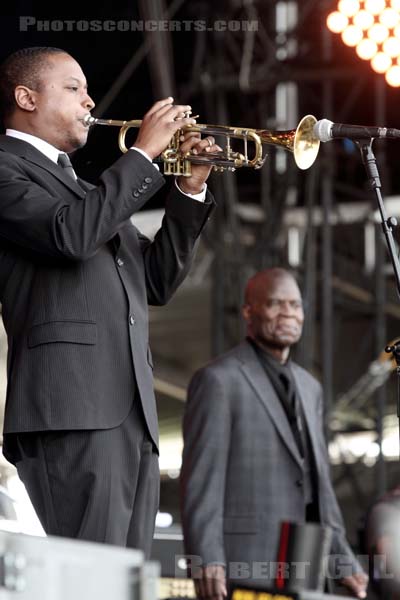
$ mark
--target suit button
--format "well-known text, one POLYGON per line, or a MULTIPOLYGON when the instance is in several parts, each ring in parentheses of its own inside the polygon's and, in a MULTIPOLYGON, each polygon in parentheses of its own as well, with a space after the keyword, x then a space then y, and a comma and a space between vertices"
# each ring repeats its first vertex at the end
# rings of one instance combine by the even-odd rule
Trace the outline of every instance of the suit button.
POLYGON ((124 261, 122 259, 118 258, 116 260, 117 265, 121 267, 122 266, 124 265, 124 261))
POLYGON ((142 188, 140 189, 146 190, 148 187, 149 186, 145 183, 142 183, 142 188))
POLYGON ((139 192, 140 191, 136 190, 133 192, 133 196, 137 198, 138 196, 139 198, 139 192))
POLYGON ((132 314, 131 316, 130 314, 129 319, 129 323, 132 327, 135 323, 135 320, 132 314))
POLYGON ((296 486, 298 487, 302 487, 303 485, 303 481, 304 480, 300 479, 296 481, 296 486))
POLYGON ((144 177, 146 178, 144 180, 146 184, 148 184, 152 182, 152 178, 150 177, 144 177))
POLYGON ((139 189, 138 187, 138 191, 140 194, 144 192, 144 190, 141 186, 139 189))

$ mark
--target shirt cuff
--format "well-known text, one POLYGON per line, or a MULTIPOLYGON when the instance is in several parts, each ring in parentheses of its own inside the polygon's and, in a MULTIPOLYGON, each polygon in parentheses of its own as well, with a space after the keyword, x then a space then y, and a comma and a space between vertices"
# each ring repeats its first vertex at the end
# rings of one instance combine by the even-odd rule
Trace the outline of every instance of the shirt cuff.
MULTIPOLYGON (((176 179, 175 184, 178 190, 183 194, 197 201, 204 203, 206 198, 207 184, 204 184, 204 189, 200 193, 196 194, 189 194, 182 191, 179 186, 176 179)), ((151 162, 156 169, 159 170, 159 166, 153 162, 149 155, 143 150, 134 146, 129 149, 134 150, 138 152, 150 162, 151 162)))
POLYGON ((150 162, 152 163, 155 168, 159 171, 160 170, 158 165, 152 161, 151 157, 144 151, 134 146, 129 148, 131 149, 129 150, 134 150, 139 153, 144 157, 150 162))
POLYGON ((204 203, 206 198, 207 186, 206 182, 203 189, 200 193, 196 194, 191 194, 183 192, 179 186, 177 182, 177 179, 175 179, 175 184, 178 190, 183 194, 197 201, 204 203))

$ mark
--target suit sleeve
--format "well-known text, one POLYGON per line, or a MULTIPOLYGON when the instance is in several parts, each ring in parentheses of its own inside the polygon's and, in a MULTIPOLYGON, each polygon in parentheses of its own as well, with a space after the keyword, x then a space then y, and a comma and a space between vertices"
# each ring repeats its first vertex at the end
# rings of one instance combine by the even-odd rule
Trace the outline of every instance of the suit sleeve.
POLYGON ((50 257, 75 260, 85 260, 94 254, 101 246, 112 238, 121 226, 153 196, 163 183, 163 177, 146 158, 135 152, 128 152, 117 160, 113 165, 102 174, 98 185, 86 193, 86 197, 82 199, 65 187, 65 194, 60 195, 52 191, 52 175, 26 164, 20 158, 8 153, 1 153, 0 172, 0 238, 6 243, 50 257))
POLYGON ((184 446, 181 474, 181 500, 182 520, 186 553, 197 557, 203 565, 213 563, 226 564, 223 536, 223 526, 225 483, 231 437, 231 424, 232 418, 228 395, 222 381, 213 370, 206 368, 196 374, 190 385, 183 426, 184 446))
POLYGON ((319 449, 323 458, 322 465, 322 473, 319 492, 320 498, 321 522, 331 527, 333 532, 331 548, 332 562, 329 567, 333 574, 343 572, 343 576, 364 571, 356 558, 347 540, 343 519, 332 484, 330 473, 328 448, 325 439, 324 428, 322 390, 318 383, 319 392, 318 407, 318 414, 320 445, 319 449))
POLYGON ((199 236, 215 205, 212 195, 208 191, 204 204, 179 192, 176 186, 172 186, 172 190, 166 201, 166 212, 160 229, 152 242, 139 233, 139 238, 141 246, 145 270, 147 296, 149 304, 156 305, 166 304, 186 276, 190 268, 197 246, 199 236))

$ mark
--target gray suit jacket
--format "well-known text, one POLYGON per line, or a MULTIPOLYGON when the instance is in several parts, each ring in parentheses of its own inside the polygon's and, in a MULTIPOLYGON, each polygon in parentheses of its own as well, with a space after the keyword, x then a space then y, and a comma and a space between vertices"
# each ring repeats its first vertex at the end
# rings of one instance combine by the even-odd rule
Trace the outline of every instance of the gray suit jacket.
POLYGON ((156 445, 158 440, 157 414, 153 388, 151 354, 148 345, 148 304, 165 304, 188 272, 199 234, 213 206, 211 195, 204 205, 183 195, 174 186, 166 202, 166 213, 162 227, 151 244, 132 224, 129 217, 144 205, 163 184, 163 177, 148 160, 135 151, 128 152, 103 173, 97 187, 85 184, 86 192, 70 176, 31 145, 15 138, 0 136, 0 297, 3 319, 8 339, 8 383, 4 430, 6 434, 49 430, 104 429, 118 426, 129 413, 133 401, 141 402, 149 433, 156 445))
MULTIPOLYGON (((305 504, 302 484, 303 472, 302 461, 281 403, 274 389, 250 344, 246 341, 196 373, 190 384, 184 420, 184 447, 181 477, 181 497, 183 526, 186 553, 200 557, 203 564, 219 563, 231 568, 234 562, 248 563, 250 570, 256 562, 276 561, 281 520, 304 522, 305 504)), ((323 409, 321 388, 316 379, 298 365, 293 363, 293 371, 305 416, 317 465, 320 520, 334 529, 331 553, 344 555, 355 571, 361 570, 346 540, 342 519, 330 480, 328 456, 323 433, 323 409)))

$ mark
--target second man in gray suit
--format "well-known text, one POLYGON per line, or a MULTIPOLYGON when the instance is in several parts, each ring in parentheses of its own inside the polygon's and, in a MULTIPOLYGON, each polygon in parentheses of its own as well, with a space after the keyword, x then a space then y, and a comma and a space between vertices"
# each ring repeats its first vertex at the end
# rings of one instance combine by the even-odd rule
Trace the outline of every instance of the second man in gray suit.
POLYGON ((321 386, 314 377, 289 358, 290 349, 301 337, 304 314, 301 294, 295 279, 288 271, 276 268, 257 273, 247 284, 243 316, 247 324, 247 337, 244 342, 196 373, 190 384, 184 422, 184 449, 181 475, 182 513, 186 553, 197 557, 201 564, 194 579, 198 598, 220 600, 227 595, 228 584, 237 579, 266 587, 274 583, 264 574, 254 572, 262 565, 270 565, 276 561, 281 521, 304 522, 319 522, 333 529, 331 554, 340 555, 347 568, 341 581, 360 598, 364 598, 367 578, 353 554, 346 539, 342 518, 330 480, 328 456, 323 431, 323 406, 321 386), (243 572, 234 574, 239 564, 243 572))

